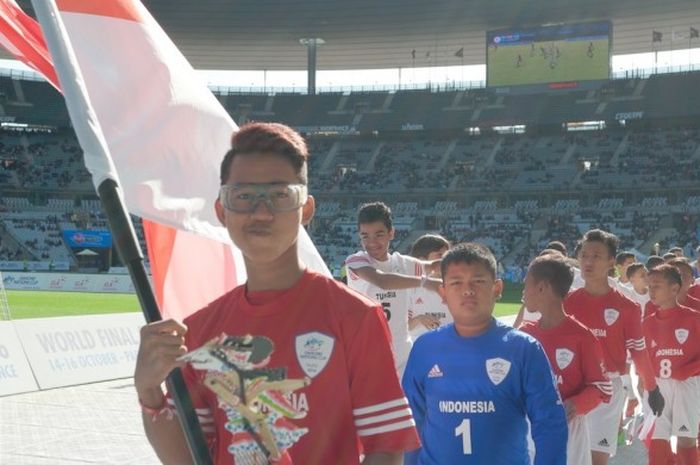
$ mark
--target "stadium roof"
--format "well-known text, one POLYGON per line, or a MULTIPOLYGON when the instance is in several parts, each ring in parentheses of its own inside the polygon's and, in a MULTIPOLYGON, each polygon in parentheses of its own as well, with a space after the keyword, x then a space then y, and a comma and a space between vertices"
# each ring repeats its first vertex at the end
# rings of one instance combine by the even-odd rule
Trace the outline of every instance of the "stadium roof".
MULTIPOLYGON (((652 30, 664 33, 660 49, 686 48, 689 26, 700 28, 700 2, 694 0, 362 0, 144 0, 144 3, 195 67, 199 69, 296 70, 306 68, 306 49, 298 43, 301 38, 318 37, 325 40, 318 53, 318 69, 360 69, 485 64, 485 31, 527 25, 610 19, 613 23, 613 54, 650 52, 652 30), (685 33, 685 41, 672 42, 673 30, 685 33), (464 46, 463 60, 453 55, 464 46), (415 61, 410 55, 415 48, 415 61)), ((30 0, 19 0, 20 6, 31 12, 30 0)))

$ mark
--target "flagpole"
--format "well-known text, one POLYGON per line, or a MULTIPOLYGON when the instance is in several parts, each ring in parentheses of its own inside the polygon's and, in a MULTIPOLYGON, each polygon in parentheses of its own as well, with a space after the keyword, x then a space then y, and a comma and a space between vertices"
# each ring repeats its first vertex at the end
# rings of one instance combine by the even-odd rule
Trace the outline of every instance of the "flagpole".
MULTIPOLYGON (((32 0, 32 4, 43 31, 62 89, 73 125, 85 154, 85 159, 92 158, 90 166, 94 168, 99 167, 103 172, 91 172, 96 188, 109 223, 117 250, 128 270, 147 323, 162 320, 144 265, 142 255, 131 220, 128 214, 117 182, 118 178, 99 124, 87 96, 83 78, 54 0, 32 0)), ((213 465, 207 444, 200 426, 181 371, 176 368, 168 375, 167 382, 178 412, 178 417, 195 465, 213 465)))

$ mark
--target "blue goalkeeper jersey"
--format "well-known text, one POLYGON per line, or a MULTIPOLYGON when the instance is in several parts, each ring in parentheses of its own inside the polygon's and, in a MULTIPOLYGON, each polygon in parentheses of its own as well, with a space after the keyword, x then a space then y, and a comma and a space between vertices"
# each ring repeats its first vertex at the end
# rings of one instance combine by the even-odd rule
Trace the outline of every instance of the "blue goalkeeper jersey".
POLYGON ((486 332, 476 337, 460 337, 452 324, 421 336, 414 344, 403 376, 403 386, 411 407, 421 439, 422 448, 406 455, 406 464, 434 465, 531 465, 527 444, 528 425, 526 419, 530 420, 532 435, 536 448, 535 465, 566 465, 567 425, 565 414, 545 352, 535 339, 495 320, 486 332))

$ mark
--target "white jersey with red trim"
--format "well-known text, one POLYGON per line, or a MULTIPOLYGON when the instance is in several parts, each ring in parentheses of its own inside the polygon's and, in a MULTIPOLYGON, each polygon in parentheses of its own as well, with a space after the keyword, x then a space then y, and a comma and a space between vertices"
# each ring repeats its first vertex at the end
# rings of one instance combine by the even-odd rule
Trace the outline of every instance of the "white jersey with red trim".
POLYGON ((633 287, 627 295, 633 301, 640 305, 641 313, 641 318, 644 319, 644 312, 646 305, 650 300, 650 295, 648 290, 646 294, 641 294, 637 292, 633 287))
MULTIPOLYGON (((453 322, 452 316, 442 298, 437 292, 422 287, 413 289, 409 311, 409 319, 421 315, 429 315, 435 317, 438 321, 439 327, 446 325, 453 322)), ((413 341, 423 334, 430 330, 421 324, 418 324, 414 329, 410 330, 410 335, 413 341)))
POLYGON ((348 271, 348 284, 351 288, 380 303, 387 318, 391 332, 396 364, 399 374, 403 373, 403 369, 408 358, 412 344, 408 326, 408 317, 413 289, 395 290, 384 290, 360 278, 353 270, 366 267, 370 267, 386 273, 394 273, 412 276, 422 276, 423 270, 420 260, 395 252, 389 255, 388 260, 383 262, 373 259, 366 251, 360 251, 348 257, 345 263, 348 271))

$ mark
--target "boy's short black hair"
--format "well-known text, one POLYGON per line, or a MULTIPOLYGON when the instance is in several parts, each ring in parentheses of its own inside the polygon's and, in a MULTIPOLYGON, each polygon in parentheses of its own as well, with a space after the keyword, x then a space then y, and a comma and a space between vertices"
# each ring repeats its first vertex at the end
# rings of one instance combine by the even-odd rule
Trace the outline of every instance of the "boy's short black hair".
POLYGON ((668 252, 664 254, 662 258, 666 262, 676 259, 677 257, 674 253, 668 252))
POLYGON ((413 244, 411 248, 410 255, 416 258, 427 258, 429 254, 450 247, 450 242, 442 236, 434 234, 425 234, 417 239, 413 244))
POLYGON ((231 166, 235 157, 239 155, 248 155, 258 153, 274 153, 284 157, 291 163, 300 181, 304 184, 308 184, 308 171, 307 162, 310 155, 305 141, 301 135, 290 127, 279 123, 270 123, 256 122, 244 125, 232 136, 231 148, 225 155, 220 166, 220 181, 222 185, 226 184, 229 178, 231 166))
POLYGON ((529 265, 528 272, 537 282, 544 281, 549 283, 557 296, 563 299, 568 293, 573 282, 574 276, 574 272, 573 267, 569 259, 559 254, 549 254, 547 255, 542 255, 534 259, 529 265))
POLYGON ((558 249, 548 248, 547 248, 543 250, 538 254, 538 257, 550 255, 564 256, 558 249))
POLYGON ((682 258, 678 257, 669 261, 668 264, 678 269, 682 276, 684 273, 688 276, 693 277, 693 269, 687 259, 682 258))
POLYGON ((664 264, 664 260, 663 257, 656 255, 652 255, 647 258, 647 260, 645 266, 649 271, 658 266, 664 264))
POLYGON ((563 242, 559 241, 554 240, 556 241, 550 241, 547 245, 545 249, 551 249, 559 251, 563 256, 567 256, 568 252, 567 246, 566 246, 563 242))
POLYGON ((393 222, 391 209, 387 205, 382 202, 373 202, 371 203, 366 203, 361 205, 358 212, 358 225, 378 222, 382 222, 390 231, 393 227, 393 222))
POLYGON ((663 277, 668 283, 673 284, 677 284, 678 286, 682 286, 682 278, 679 270, 675 267, 671 265, 667 264, 662 264, 648 271, 649 276, 659 275, 663 277))
POLYGON ((442 276, 444 277, 448 268, 452 264, 458 264, 462 263, 470 265, 473 264, 481 264, 486 268, 493 279, 497 278, 497 262, 491 251, 485 246, 480 244, 467 242, 459 244, 451 248, 443 257, 441 263, 441 268, 442 276))
POLYGON ((582 239, 582 244, 589 242, 598 242, 604 244, 608 251, 608 256, 612 258, 616 257, 619 245, 619 239, 614 234, 598 229, 594 229, 586 232, 582 239))
POLYGON ((629 280, 636 273, 640 270, 645 269, 646 269, 645 265, 641 263, 634 263, 627 268, 626 272, 626 276, 629 280))
POLYGON ((620 266, 621 265, 626 261, 629 259, 636 259, 636 257, 633 252, 623 251, 617 254, 616 259, 616 265, 620 266))

